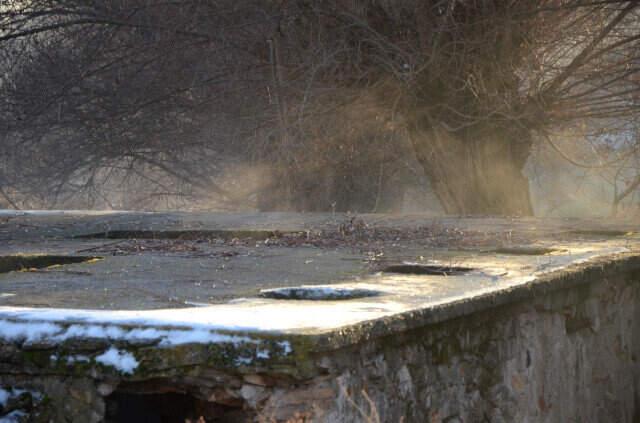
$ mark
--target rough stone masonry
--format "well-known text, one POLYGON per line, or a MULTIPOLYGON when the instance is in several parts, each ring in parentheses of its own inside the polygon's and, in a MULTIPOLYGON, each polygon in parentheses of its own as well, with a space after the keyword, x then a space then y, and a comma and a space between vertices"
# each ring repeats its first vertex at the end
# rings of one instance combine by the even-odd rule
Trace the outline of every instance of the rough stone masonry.
POLYGON ((640 330, 638 237, 630 225, 569 220, 435 219, 420 216, 172 213, 2 212, 0 216, 0 415, 7 421, 52 422, 198 422, 288 422, 634 422, 640 420, 639 364, 640 330))

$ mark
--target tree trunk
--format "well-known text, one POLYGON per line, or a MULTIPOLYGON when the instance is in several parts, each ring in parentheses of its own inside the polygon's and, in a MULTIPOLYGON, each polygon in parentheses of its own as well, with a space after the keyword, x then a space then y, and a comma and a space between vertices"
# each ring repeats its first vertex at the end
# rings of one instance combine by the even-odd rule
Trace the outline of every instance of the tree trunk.
POLYGON ((533 214, 530 198, 528 179, 523 175, 522 170, 528 156, 531 144, 531 140, 528 134, 521 134, 516 137, 507 135, 504 131, 496 130, 475 137, 453 134, 442 129, 417 130, 413 128, 410 132, 411 141, 418 159, 430 180, 433 188, 447 214, 466 215, 493 215, 528 216, 533 214))

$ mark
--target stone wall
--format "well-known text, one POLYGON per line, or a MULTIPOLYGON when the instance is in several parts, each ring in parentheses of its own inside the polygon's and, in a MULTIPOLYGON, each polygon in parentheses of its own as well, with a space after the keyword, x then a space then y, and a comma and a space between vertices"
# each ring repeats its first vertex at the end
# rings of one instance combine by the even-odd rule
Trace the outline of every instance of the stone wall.
MULTIPOLYGON (((0 350, 0 385, 37 391, 45 396, 26 400, 22 406, 28 414, 25 421, 44 422, 101 422, 110 414, 110 407, 122 407, 142 397, 155 395, 157 404, 170 400, 188 408, 180 419, 207 415, 207 422, 227 421, 408 422, 640 422, 640 287, 636 259, 626 261, 576 272, 559 272, 534 286, 512 293, 511 300, 488 299, 497 305, 476 312, 423 324, 437 314, 433 309, 420 316, 405 317, 404 324, 412 329, 379 331, 380 322, 367 328, 348 330, 323 341, 321 336, 292 339, 293 355, 274 354, 272 360, 239 365, 226 359, 223 351, 207 346, 188 346, 165 350, 143 345, 133 350, 144 371, 128 376, 86 362, 70 367, 59 365, 63 354, 97 354, 106 346, 90 343, 63 346, 3 344, 0 350)), ((463 309, 462 305, 451 304, 450 309, 463 309)))
POLYGON ((316 357, 326 374, 306 386, 272 397, 267 406, 268 414, 287 416, 282 404, 290 405, 313 397, 314 389, 325 397, 331 397, 325 392, 330 385, 338 400, 322 402, 322 417, 316 417, 318 421, 337 422, 378 421, 387 422, 639 422, 640 417, 640 285, 634 272, 612 274, 597 269, 574 277, 575 286, 423 328, 393 335, 316 357), (580 280, 601 276, 593 281, 580 280))

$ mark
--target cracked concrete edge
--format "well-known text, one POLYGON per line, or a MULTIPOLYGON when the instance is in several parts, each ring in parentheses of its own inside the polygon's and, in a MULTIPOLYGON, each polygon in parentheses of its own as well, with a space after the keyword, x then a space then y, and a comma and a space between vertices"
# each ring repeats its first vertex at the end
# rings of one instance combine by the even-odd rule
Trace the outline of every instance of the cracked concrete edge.
POLYGON ((296 346, 295 337, 306 337, 305 343, 314 353, 343 348, 370 340, 445 322, 503 306, 540 297, 550 293, 594 283, 613 274, 625 274, 640 270, 640 254, 636 252, 627 252, 598 257, 535 277, 532 281, 505 289, 426 308, 404 312, 398 314, 356 324, 322 333, 291 336, 292 346, 296 346))
MULTIPOLYGON (((623 279, 635 283, 634 272, 640 271, 640 255, 637 251, 601 256, 538 276, 532 281, 512 287, 455 301, 316 333, 281 333, 223 330, 215 332, 247 337, 249 341, 240 343, 188 344, 164 347, 159 343, 99 340, 72 341, 59 345, 12 345, 13 355, 43 356, 46 362, 52 351, 62 351, 69 356, 87 350, 98 351, 115 346, 131 352, 142 362, 149 363, 143 372, 130 375, 118 375, 124 380, 133 380, 167 373, 166 369, 212 365, 222 371, 230 371, 237 374, 252 374, 258 372, 276 373, 302 380, 315 374, 318 355, 384 338, 391 339, 395 335, 416 330, 429 330, 429 327, 468 317, 475 313, 490 312, 501 313, 504 306, 543 298, 552 293, 597 283, 615 276, 628 275, 623 279), (269 351, 267 358, 260 357, 260 351, 269 351), (283 350, 282 341, 291 346, 283 350), (245 363, 245 357, 252 358, 245 363)), ((64 373, 66 369, 54 367, 50 369, 64 373)), ((115 325, 135 329, 135 325, 115 325)), ((48 369, 52 364, 45 364, 48 369)))

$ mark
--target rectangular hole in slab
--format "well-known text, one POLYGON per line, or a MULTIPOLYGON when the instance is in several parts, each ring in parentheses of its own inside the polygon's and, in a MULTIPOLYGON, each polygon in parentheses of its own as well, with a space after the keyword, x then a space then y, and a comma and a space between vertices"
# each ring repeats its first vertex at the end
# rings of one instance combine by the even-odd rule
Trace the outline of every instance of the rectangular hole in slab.
POLYGON ((103 259, 101 257, 83 256, 46 255, 12 255, 8 256, 0 256, 0 273, 30 269, 41 269, 56 265, 64 265, 90 262, 103 259))
POLYGON ((261 290, 260 296, 264 298, 287 300, 303 300, 324 301, 347 300, 371 297, 380 295, 382 292, 368 289, 336 287, 307 287, 287 287, 261 290))
POLYGON ((429 265, 417 263, 403 263, 401 264, 396 264, 385 267, 382 271, 386 273, 406 274, 415 275, 431 275, 438 276, 463 275, 471 272, 475 270, 469 267, 457 266, 433 265, 429 265))
POLYGON ((601 229, 588 229, 584 230, 574 230, 566 232, 566 234, 574 236, 583 237, 609 238, 621 237, 634 235, 634 232, 630 231, 621 230, 601 229))
POLYGON ((170 230, 166 231, 138 230, 112 230, 108 231, 75 236, 75 238, 119 239, 165 239, 188 240, 196 240, 219 239, 227 240, 236 239, 249 239, 261 241, 271 238, 279 238, 285 235, 300 235, 304 232, 287 232, 264 230, 170 230))
POLYGON ((567 252, 563 249, 548 247, 526 246, 517 246, 515 247, 501 247, 485 251, 486 253, 508 255, 525 255, 529 256, 544 255, 548 255, 554 253, 567 252))

